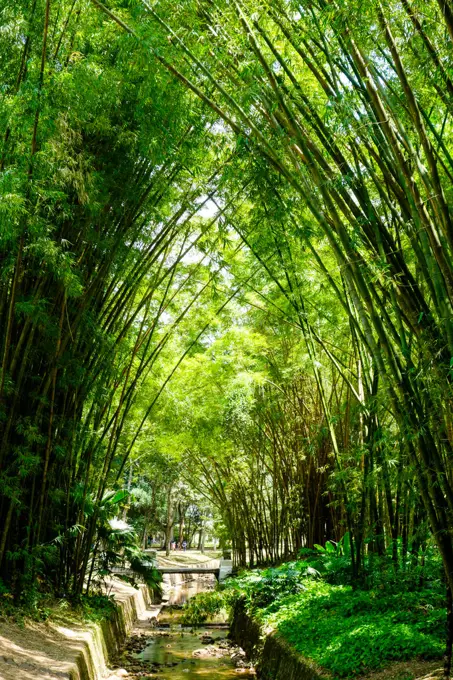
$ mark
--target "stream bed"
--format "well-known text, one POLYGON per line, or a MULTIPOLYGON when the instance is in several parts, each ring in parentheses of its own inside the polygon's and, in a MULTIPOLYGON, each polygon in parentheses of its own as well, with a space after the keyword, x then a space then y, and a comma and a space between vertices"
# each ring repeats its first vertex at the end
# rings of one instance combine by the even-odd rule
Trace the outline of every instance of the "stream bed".
POLYGON ((240 677, 251 678, 255 673, 247 661, 244 652, 228 639, 228 629, 225 622, 220 621, 204 626, 192 628, 180 624, 181 606, 196 593, 212 589, 215 581, 204 576, 181 583, 166 583, 164 590, 164 604, 157 618, 141 624, 128 639, 116 663, 117 669, 113 678, 156 680, 229 680, 240 677))

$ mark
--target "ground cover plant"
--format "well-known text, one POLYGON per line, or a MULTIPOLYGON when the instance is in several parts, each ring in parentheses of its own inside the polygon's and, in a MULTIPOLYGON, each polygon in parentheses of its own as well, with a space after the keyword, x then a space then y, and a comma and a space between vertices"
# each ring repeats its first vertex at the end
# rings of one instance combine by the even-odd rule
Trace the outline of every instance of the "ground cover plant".
POLYGON ((107 592, 101 593, 82 594, 78 599, 62 597, 57 599, 51 591, 44 591, 38 587, 25 590, 20 598, 15 598, 11 590, 0 580, 0 621, 14 622, 22 626, 31 621, 36 622, 48 621, 58 623, 72 621, 78 623, 98 622, 111 619, 117 610, 113 595, 107 592))
POLYGON ((444 651, 445 613, 443 592, 426 591, 382 597, 382 591, 354 592, 351 586, 337 586, 311 580, 299 594, 282 597, 262 610, 258 618, 267 626, 275 627, 280 635, 289 642, 304 656, 313 660, 337 677, 348 677, 384 667, 390 660, 407 660, 418 657, 426 659, 441 658, 444 651))
POLYGON ((206 620, 226 606, 232 612, 238 600, 242 600, 244 608, 261 625, 264 635, 274 631, 291 645, 304 657, 314 662, 335 678, 348 678, 384 668, 392 661, 441 659, 445 649, 445 586, 441 577, 441 565, 437 556, 432 555, 423 572, 408 563, 406 570, 396 575, 389 559, 372 557, 365 566, 369 576, 362 583, 353 585, 345 575, 343 559, 328 553, 316 555, 314 550, 311 556, 276 567, 246 571, 229 580, 221 591, 195 598, 187 605, 184 617, 187 622, 206 620))

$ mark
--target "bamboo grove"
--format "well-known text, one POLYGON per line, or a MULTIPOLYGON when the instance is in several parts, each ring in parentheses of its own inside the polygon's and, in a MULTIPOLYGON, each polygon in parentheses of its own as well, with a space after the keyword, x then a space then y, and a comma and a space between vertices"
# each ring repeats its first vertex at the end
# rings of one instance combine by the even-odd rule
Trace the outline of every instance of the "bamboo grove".
POLYGON ((3 577, 14 580, 19 592, 43 569, 60 592, 81 592, 85 585, 99 520, 107 498, 119 502, 121 495, 108 496, 168 379, 182 357, 170 357, 167 372, 158 365, 173 334, 207 290, 216 274, 201 253, 188 264, 194 245, 205 238, 211 223, 201 225, 197 214, 220 180, 214 144, 211 154, 200 156, 212 124, 200 111, 184 111, 184 97, 167 78, 156 86, 154 73, 143 64, 139 46, 131 50, 117 30, 109 31, 74 3, 53 6, 49 3, 2 7, 2 65, 3 83, 1 164, 2 168, 1 287, 2 371, 0 389, 2 445, 0 557, 3 577), (139 388, 145 382, 151 395, 145 406, 135 403, 139 388), (132 411, 141 422, 132 430, 126 424, 132 411))
MULTIPOLYGON (((375 2, 197 2, 178 5, 133 3, 127 17, 121 7, 107 9, 97 0, 95 6, 124 30, 148 47, 150 60, 161 65, 213 111, 234 134, 247 167, 260 168, 261 210, 269 214, 268 223, 261 221, 261 234, 249 233, 246 225, 230 222, 287 298, 311 354, 316 340, 299 292, 295 247, 308 248, 349 319, 351 338, 360 357, 362 384, 353 386, 370 422, 366 429, 372 446, 376 418, 373 412, 373 395, 382 390, 403 439, 401 455, 407 457, 442 557, 448 582, 453 587, 451 443, 451 403, 452 281, 451 184, 452 161, 450 144, 452 7, 449 1, 387 3, 375 2), (270 267, 269 252, 273 240, 276 254, 270 267), (326 248, 335 261, 326 260, 326 248)), ((322 399, 336 459, 341 453, 325 394, 322 399)), ((315 367, 314 374, 322 393, 321 379, 315 367)))
MULTIPOLYGON (((105 499, 121 501, 130 475, 154 477, 152 456, 146 472, 137 462, 152 432, 154 450, 175 448, 179 457, 176 473, 221 516, 238 563, 278 561, 305 547, 348 534, 353 574, 359 579, 365 552, 390 552, 396 568, 411 551, 415 559, 431 533, 443 560, 450 599, 453 586, 452 370, 453 342, 453 154, 451 117, 453 105, 453 7, 450 0, 372 1, 194 0, 178 3, 25 0, 1 5, 0 201, 0 351, 1 503, 0 570, 3 578, 21 585, 42 573, 59 590, 80 593, 89 581, 105 499), (255 380, 237 382, 240 364, 255 380)), ((168 544, 174 504, 171 485, 163 474, 161 488, 168 544)))

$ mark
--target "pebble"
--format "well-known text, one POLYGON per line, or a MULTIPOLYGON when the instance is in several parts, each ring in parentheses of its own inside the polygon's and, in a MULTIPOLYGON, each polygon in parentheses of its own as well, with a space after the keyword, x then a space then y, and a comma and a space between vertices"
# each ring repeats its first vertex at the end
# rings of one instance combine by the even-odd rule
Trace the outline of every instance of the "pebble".
MULTIPOLYGON (((196 665, 196 659, 220 659, 225 658, 231 660, 235 667, 235 673, 250 677, 255 675, 255 671, 247 661, 245 652, 226 637, 214 637, 210 632, 206 631, 199 635, 199 642, 204 646, 193 651, 190 660, 186 658, 171 662, 163 663, 148 660, 144 661, 138 656, 147 646, 152 639, 171 637, 172 633, 162 630, 157 630, 149 620, 150 633, 139 633, 129 638, 118 657, 116 666, 108 680, 122 680, 126 679, 134 680, 171 680, 160 675, 165 670, 179 665, 183 661, 196 665)), ((165 640, 161 640, 161 648, 171 649, 179 646, 177 642, 162 644, 165 640)), ((179 671, 188 674, 192 671, 188 668, 184 668, 179 671)), ((178 637, 184 637, 184 631, 177 633, 178 637)))

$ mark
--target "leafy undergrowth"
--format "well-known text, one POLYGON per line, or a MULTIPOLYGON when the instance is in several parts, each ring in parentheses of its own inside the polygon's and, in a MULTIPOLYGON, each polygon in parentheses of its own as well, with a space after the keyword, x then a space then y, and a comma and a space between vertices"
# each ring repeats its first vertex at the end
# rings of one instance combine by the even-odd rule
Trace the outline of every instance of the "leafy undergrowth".
POLYGON ((180 619, 181 623, 188 625, 193 625, 206 620, 207 619, 213 620, 225 607, 225 601, 223 593, 217 591, 202 592, 190 600, 192 606, 184 608, 183 613, 180 619))
POLYGON ((186 616, 200 619, 226 604, 231 606, 237 598, 242 598, 248 611, 267 631, 274 630, 302 654, 329 672, 335 678, 351 677, 382 668, 394 661, 441 658, 444 650, 446 612, 444 607, 445 599, 438 561, 433 559, 431 573, 426 568, 422 576, 415 570, 397 573, 383 562, 372 566, 376 573, 370 573, 359 588, 353 589, 351 585, 338 583, 339 580, 350 580, 346 575, 344 560, 318 556, 313 559, 287 563, 279 567, 245 572, 238 577, 229 580, 221 593, 214 594, 211 602, 207 593, 197 604, 197 597, 190 602, 186 616))
MULTIPOLYGON (((111 619, 116 610, 116 605, 113 596, 109 596, 104 594, 92 594, 90 595, 82 595, 78 601, 73 603, 72 607, 76 614, 84 621, 88 621, 97 622, 111 619)), ((60 611, 61 609, 61 603, 64 601, 60 601, 60 611)))
POLYGON ((82 623, 87 622, 98 622, 111 618, 116 608, 113 596, 101 594, 82 595, 76 598, 69 599, 65 598, 57 598, 50 592, 41 591, 37 588, 24 589, 19 599, 15 599, 8 589, 0 579, 0 620, 16 623, 23 626, 28 620, 39 622, 50 620, 59 621, 63 615, 65 620, 82 623))
POLYGON ((427 659, 442 657, 445 620, 442 598, 430 590, 413 593, 385 596, 379 591, 353 591, 351 586, 336 586, 323 582, 307 581, 303 592, 281 598, 256 613, 263 623, 274 628, 304 656, 312 659, 338 677, 346 677, 359 674, 382 667, 385 662, 420 657, 427 659))

